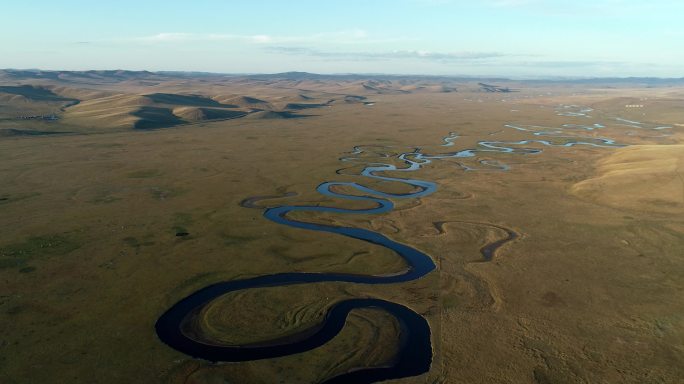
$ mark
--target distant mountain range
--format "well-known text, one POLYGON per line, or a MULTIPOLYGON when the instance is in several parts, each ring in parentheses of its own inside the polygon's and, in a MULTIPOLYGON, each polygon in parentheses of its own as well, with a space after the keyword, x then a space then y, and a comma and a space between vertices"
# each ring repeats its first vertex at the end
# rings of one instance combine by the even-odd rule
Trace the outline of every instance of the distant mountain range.
POLYGON ((197 72, 160 72, 116 70, 58 71, 4 69, 0 71, 0 136, 35 135, 54 134, 66 132, 100 132, 137 129, 156 129, 214 121, 240 119, 282 119, 307 118, 322 114, 330 108, 364 108, 375 105, 380 97, 419 94, 436 94, 459 93, 478 98, 484 93, 532 92, 537 89, 570 88, 578 90, 594 88, 664 88, 684 85, 684 79, 634 78, 519 80, 500 78, 478 78, 373 74, 316 74, 304 72, 291 72, 271 74, 228 74, 197 72))
POLYGON ((102 70, 72 71, 28 69, 0 69, 0 80, 14 80, 41 79, 61 81, 86 80, 107 81, 116 82, 130 80, 165 80, 171 78, 244 78, 258 80, 320 81, 337 80, 354 81, 370 79, 385 79, 389 80, 416 79, 438 81, 469 81, 551 83, 592 84, 638 85, 653 86, 679 85, 684 84, 684 78, 632 77, 563 78, 515 79, 500 77, 454 76, 371 74, 319 74, 304 72, 289 72, 269 74, 240 74, 182 71, 160 71, 102 70))

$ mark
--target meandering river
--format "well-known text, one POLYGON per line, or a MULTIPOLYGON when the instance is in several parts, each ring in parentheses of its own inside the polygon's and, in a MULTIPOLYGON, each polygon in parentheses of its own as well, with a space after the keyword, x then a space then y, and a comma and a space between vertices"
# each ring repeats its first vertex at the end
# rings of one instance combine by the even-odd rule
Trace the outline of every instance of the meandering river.
MULTIPOLYGON (((402 194, 388 193, 354 182, 324 182, 317 187, 318 192, 329 197, 373 203, 373 207, 366 209, 352 209, 324 206, 286 205, 264 209, 264 217, 276 223, 304 230, 332 233, 390 249, 406 261, 408 268, 403 271, 390 271, 382 275, 345 274, 339 273, 281 273, 240 280, 220 282, 206 287, 184 298, 169 309, 157 320, 156 329, 159 338, 171 347, 190 356, 211 361, 242 361, 271 358, 303 352, 319 347, 334 338, 343 328, 350 311, 359 308, 378 308, 388 312, 398 320, 401 333, 400 348, 391 366, 359 369, 327 379, 324 383, 368 383, 419 375, 429 371, 433 356, 430 325, 426 319, 407 306, 377 298, 358 298, 339 301, 331 307, 320 324, 298 336, 289 337, 286 342, 281 339, 256 345, 229 345, 213 344, 197 340, 183 331, 188 320, 213 300, 229 292, 262 287, 277 287, 325 282, 343 282, 357 284, 396 284, 420 279, 437 268, 432 258, 420 250, 391 239, 384 235, 367 229, 319 224, 296 220, 290 217, 290 213, 300 211, 342 214, 381 214, 394 209, 393 200, 424 198, 436 191, 437 185, 431 181, 396 177, 398 172, 414 172, 432 161, 450 158, 474 158, 488 170, 507 171, 509 166, 498 161, 476 158, 481 154, 539 154, 545 146, 570 147, 574 146, 621 147, 613 139, 577 136, 576 131, 591 131, 605 128, 601 123, 589 124, 568 124, 555 128, 507 123, 508 128, 532 134, 535 138, 516 141, 480 141, 475 148, 429 154, 418 148, 397 155, 393 162, 387 161, 366 163, 358 177, 406 184, 413 187, 413 192, 402 194), (337 187, 354 188, 360 195, 342 194, 337 187), (540 136, 549 136, 548 140, 537 139, 540 136)), ((578 106, 561 106, 556 114, 570 118, 587 118, 592 109, 578 106)), ((504 228, 509 237, 490 244, 482 249, 485 260, 491 259, 496 249, 505 242, 516 238, 516 234, 504 228)), ((358 146, 341 161, 365 161, 360 155, 369 147, 375 152, 383 148, 358 146)), ((441 147, 456 146, 459 134, 452 132, 444 138, 441 147)), ((257 200, 276 196, 245 198, 243 206, 254 207, 257 200)), ((642 128, 644 124, 628 121, 632 126, 642 128)), ((475 171, 480 169, 464 166, 465 170, 475 171)), ((390 158, 385 152, 377 158, 390 158)))

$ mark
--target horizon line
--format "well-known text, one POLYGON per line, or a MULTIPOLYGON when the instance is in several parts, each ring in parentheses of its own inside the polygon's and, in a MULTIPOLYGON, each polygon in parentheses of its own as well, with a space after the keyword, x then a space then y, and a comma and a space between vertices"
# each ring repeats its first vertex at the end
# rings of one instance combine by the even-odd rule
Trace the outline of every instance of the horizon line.
POLYGON ((194 70, 169 70, 125 69, 121 68, 111 69, 82 69, 78 70, 56 69, 26 68, 0 68, 0 71, 54 72, 70 72, 74 73, 81 72, 115 72, 119 71, 126 72, 145 72, 155 74, 173 73, 180 74, 196 74, 230 76, 271 76, 293 74, 339 77, 346 76, 371 76, 404 77, 445 78, 486 79, 491 79, 517 81, 533 81, 548 80, 552 81, 567 80, 631 80, 640 79, 644 80, 648 79, 653 80, 684 80, 684 76, 680 77, 640 76, 559 76, 561 75, 532 77, 522 76, 491 75, 441 74, 390 73, 356 72, 333 72, 325 73, 301 71, 296 70, 279 72, 221 72, 194 70))

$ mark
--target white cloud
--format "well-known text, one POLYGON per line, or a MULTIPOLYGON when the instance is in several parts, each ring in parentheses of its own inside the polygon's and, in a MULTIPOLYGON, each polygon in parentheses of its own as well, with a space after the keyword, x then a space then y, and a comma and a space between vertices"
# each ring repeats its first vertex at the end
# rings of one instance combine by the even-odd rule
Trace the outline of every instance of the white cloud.
POLYGON ((259 43, 269 43, 273 42, 273 38, 271 36, 267 35, 254 35, 249 38, 254 42, 259 43))
POLYGON ((326 59, 357 61, 369 61, 405 59, 412 59, 442 62, 473 61, 513 56, 502 53, 494 52, 436 52, 421 50, 368 51, 330 51, 294 46, 273 46, 266 48, 269 52, 274 53, 301 56, 308 56, 326 59))
POLYGON ((247 35, 225 34, 207 34, 185 33, 172 32, 172 33, 165 32, 152 35, 121 40, 125 42, 163 43, 191 42, 202 41, 245 41, 259 43, 269 43, 274 40, 268 35, 247 35))
POLYGON ((203 41, 208 42, 215 42, 230 41, 263 44, 267 43, 274 44, 284 43, 293 44, 318 43, 335 44, 384 43, 394 41, 406 41, 412 39, 400 39, 396 38, 388 39, 382 39, 372 38, 366 31, 359 29, 353 29, 333 32, 317 33, 306 35, 285 35, 277 36, 264 34, 248 35, 237 34, 203 33, 167 32, 121 40, 121 42, 160 43, 199 42, 203 41))

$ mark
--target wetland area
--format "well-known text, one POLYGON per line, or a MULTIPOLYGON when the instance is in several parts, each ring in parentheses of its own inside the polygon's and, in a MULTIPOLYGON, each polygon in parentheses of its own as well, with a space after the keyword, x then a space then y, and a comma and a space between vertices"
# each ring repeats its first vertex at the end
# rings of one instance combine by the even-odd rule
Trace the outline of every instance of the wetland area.
POLYGON ((297 73, 253 76, 202 75, 120 71, 41 73, 0 70, 0 278, 3 283, 0 293, 0 376, 2 383, 79 383, 131 381, 153 383, 677 383, 684 375, 684 191, 683 164, 684 86, 635 82, 498 81, 432 77, 325 76, 297 73))

